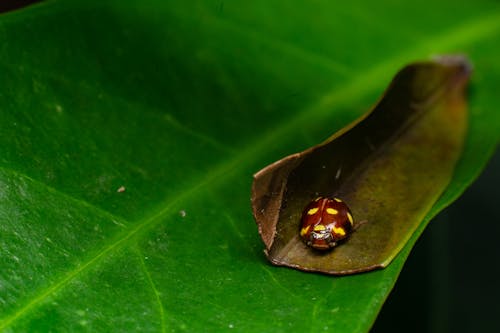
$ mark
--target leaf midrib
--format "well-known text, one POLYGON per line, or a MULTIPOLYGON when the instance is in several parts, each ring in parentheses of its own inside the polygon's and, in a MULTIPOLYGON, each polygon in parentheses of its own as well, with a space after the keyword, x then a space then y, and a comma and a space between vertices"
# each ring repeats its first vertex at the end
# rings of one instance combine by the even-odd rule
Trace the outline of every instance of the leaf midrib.
POLYGON ((110 239, 109 245, 105 245, 92 257, 82 264, 70 271, 54 284, 38 293, 31 301, 23 305, 0 323, 0 330, 4 329, 42 302, 48 297, 61 289, 76 277, 89 268, 96 266, 106 256, 154 226, 168 216, 178 204, 194 195, 201 189, 210 184, 229 179, 228 174, 235 171, 236 167, 246 163, 266 151, 270 144, 299 126, 302 121, 314 114, 319 118, 327 118, 326 111, 334 105, 340 105, 369 92, 380 86, 378 78, 385 77, 387 72, 394 68, 395 64, 400 64, 414 55, 420 55, 431 49, 440 49, 444 50, 474 43, 494 35, 500 27, 500 14, 491 15, 487 13, 447 31, 428 40, 407 52, 403 52, 363 73, 355 73, 352 79, 344 86, 326 95, 318 102, 300 112, 276 129, 251 144, 236 157, 221 164, 200 181, 193 181, 193 185, 172 200, 168 198, 164 200, 165 206, 149 216, 138 221, 134 226, 110 239))

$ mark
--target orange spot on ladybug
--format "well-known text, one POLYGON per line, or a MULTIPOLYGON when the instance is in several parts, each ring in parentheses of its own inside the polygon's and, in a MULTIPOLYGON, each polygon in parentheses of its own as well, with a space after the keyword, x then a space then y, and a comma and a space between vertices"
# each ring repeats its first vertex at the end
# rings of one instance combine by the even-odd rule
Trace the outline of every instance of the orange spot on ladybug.
POLYGON ((344 236, 346 235, 346 233, 344 229, 340 227, 333 227, 333 232, 339 235, 344 236))
POLYGON ((315 207, 317 208, 312 208, 308 210, 307 214, 309 215, 313 215, 318 212, 319 208, 315 207))
POLYGON ((316 231, 322 231, 326 230, 326 227, 324 225, 320 224, 318 225, 316 225, 313 230, 316 231))
POLYGON ((326 212, 331 215, 335 215, 338 214, 338 210, 332 208, 328 208, 327 207, 326 212))
POLYGON ((354 222, 353 219, 352 215, 348 212, 347 211, 347 216, 349 221, 352 226, 354 222))
POLYGON ((301 229, 300 235, 303 236, 309 231, 310 227, 310 225, 306 227, 301 229))

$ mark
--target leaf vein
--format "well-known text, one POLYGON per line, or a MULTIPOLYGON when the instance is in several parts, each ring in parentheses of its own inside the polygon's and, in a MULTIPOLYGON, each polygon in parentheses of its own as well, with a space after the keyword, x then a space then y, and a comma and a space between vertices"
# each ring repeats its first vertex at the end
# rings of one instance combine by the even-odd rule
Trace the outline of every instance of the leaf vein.
POLYGON ((97 215, 106 217, 115 224, 123 228, 129 225, 129 221, 127 221, 121 217, 115 215, 103 209, 80 198, 78 198, 59 190, 39 180, 33 178, 21 172, 8 168, 4 166, 0 166, 0 171, 18 178, 22 178, 42 188, 46 191, 57 196, 64 198, 64 199, 86 208, 93 212, 97 215))
POLYGON ((136 249, 138 259, 140 263, 141 268, 148 282, 148 284, 152 291, 155 296, 155 300, 156 300, 160 317, 161 323, 161 331, 166 333, 166 321, 165 312, 162 301, 161 302, 160 294, 157 289, 153 281, 150 273, 144 261, 144 257, 141 251, 136 244, 135 250, 136 249))

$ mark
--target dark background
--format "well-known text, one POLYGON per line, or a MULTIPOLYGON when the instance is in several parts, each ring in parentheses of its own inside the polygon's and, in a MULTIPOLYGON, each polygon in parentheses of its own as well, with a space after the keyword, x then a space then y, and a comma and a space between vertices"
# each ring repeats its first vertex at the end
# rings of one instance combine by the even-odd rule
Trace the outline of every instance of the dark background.
POLYGON ((9 11, 21 8, 30 4, 35 3, 40 1, 42 0, 0 0, 0 13, 9 11))
POLYGON ((465 192, 458 200, 432 220, 414 247, 393 290, 389 296, 371 332, 373 333, 400 332, 500 332, 500 187, 500 151, 497 151, 482 174, 465 192))

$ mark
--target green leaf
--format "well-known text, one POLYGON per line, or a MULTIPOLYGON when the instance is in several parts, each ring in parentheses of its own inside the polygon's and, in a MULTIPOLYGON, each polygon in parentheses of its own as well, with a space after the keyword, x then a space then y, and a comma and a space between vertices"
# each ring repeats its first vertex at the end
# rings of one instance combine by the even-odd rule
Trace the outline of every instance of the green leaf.
POLYGON ((336 278, 269 266, 265 258, 249 204, 251 175, 265 164, 319 142, 361 115, 382 92, 392 76, 403 64, 435 54, 466 52, 475 66, 470 107, 470 125, 464 152, 449 187, 427 215, 426 222, 455 199, 480 172, 498 142, 500 133, 498 107, 500 5, 486 0, 460 4, 447 0, 440 2, 394 4, 390 1, 333 3, 329 1, 300 2, 238 1, 148 1, 50 1, 0 16, 0 268, 0 331, 179 331, 210 332, 315 331, 366 332, 373 323, 423 225, 418 228, 402 251, 386 269, 350 277, 336 278))

